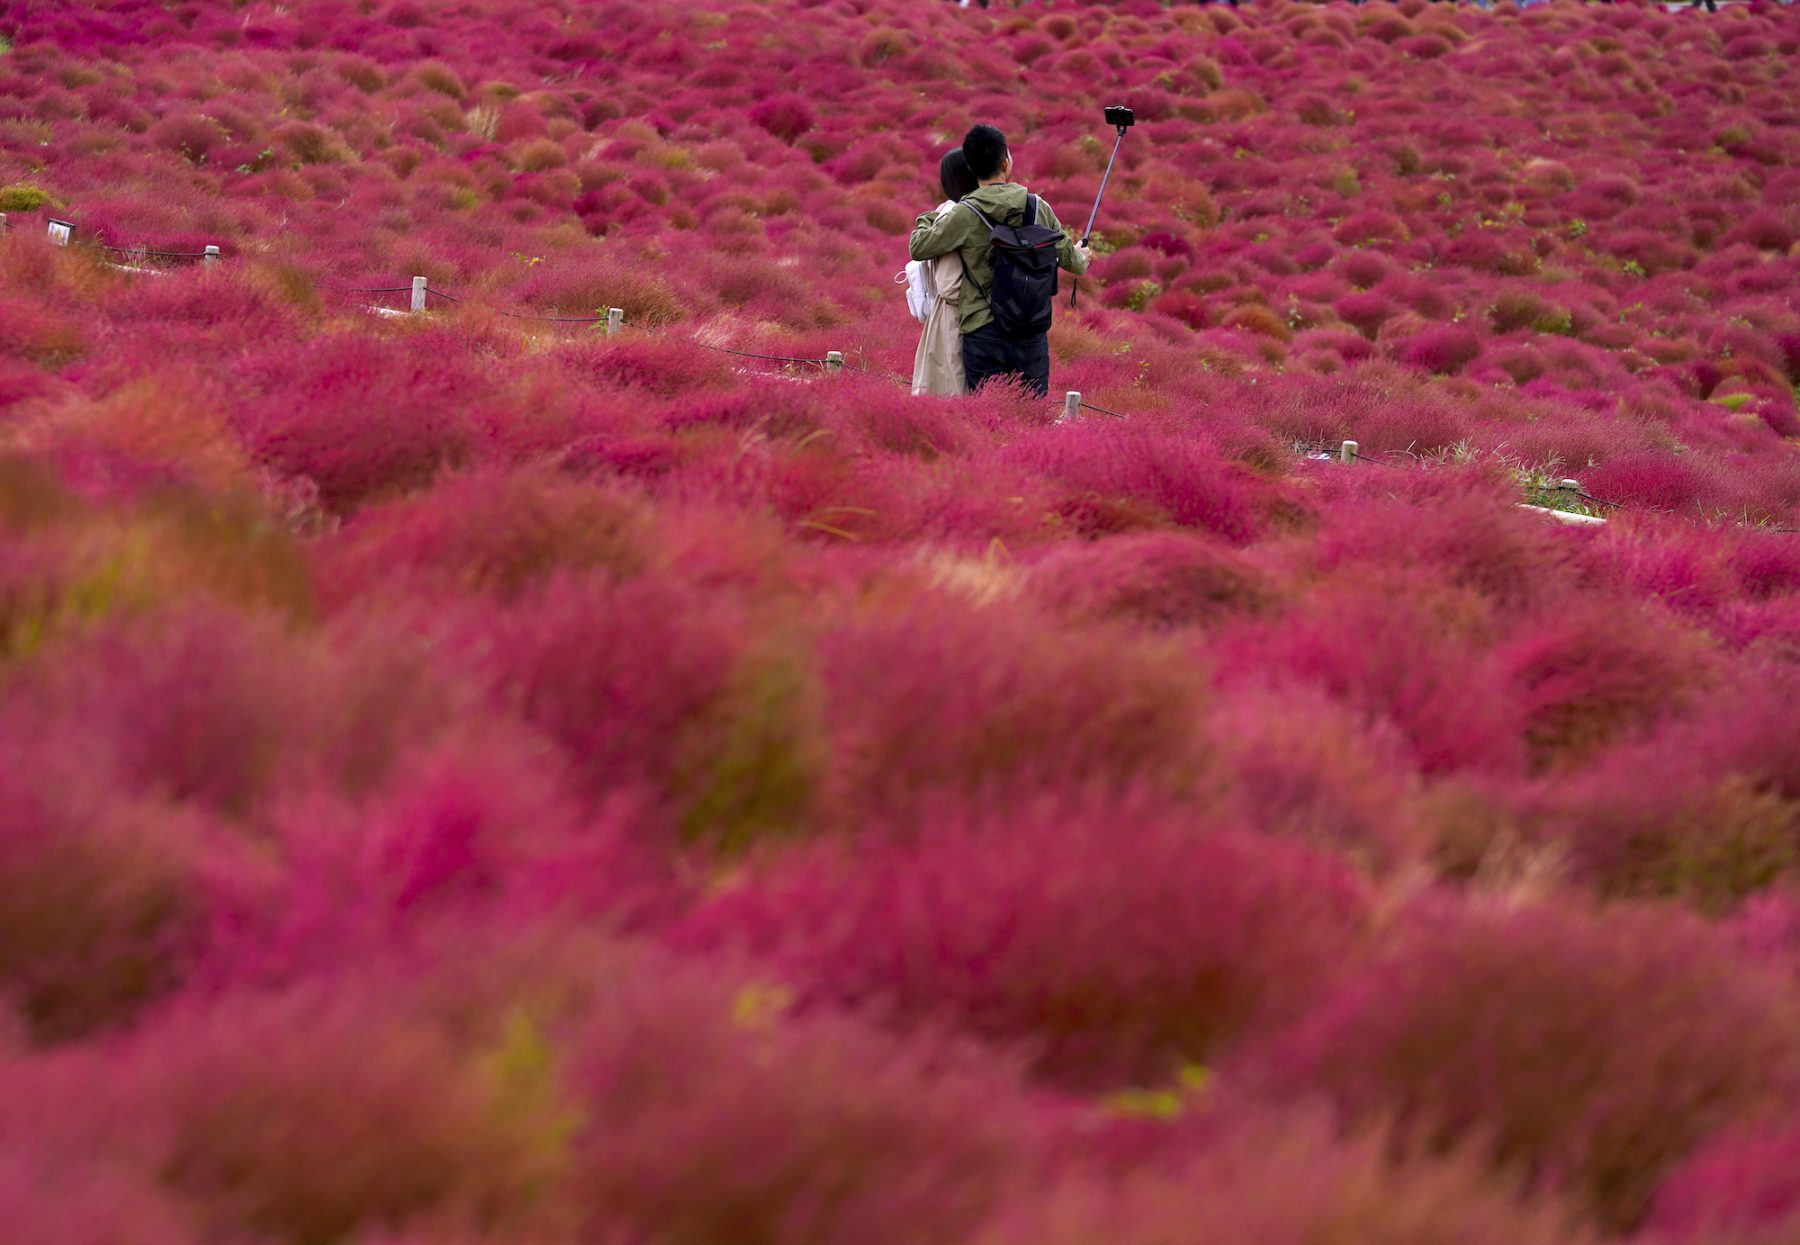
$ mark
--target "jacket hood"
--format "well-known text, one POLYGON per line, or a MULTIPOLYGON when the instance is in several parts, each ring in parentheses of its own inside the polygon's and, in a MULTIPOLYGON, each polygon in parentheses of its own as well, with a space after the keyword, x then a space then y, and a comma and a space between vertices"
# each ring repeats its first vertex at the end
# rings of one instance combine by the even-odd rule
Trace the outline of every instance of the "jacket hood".
POLYGON ((1028 192, 1023 185, 1007 182, 980 186, 963 200, 1000 223, 1011 224, 1019 223, 1022 219, 1028 192))

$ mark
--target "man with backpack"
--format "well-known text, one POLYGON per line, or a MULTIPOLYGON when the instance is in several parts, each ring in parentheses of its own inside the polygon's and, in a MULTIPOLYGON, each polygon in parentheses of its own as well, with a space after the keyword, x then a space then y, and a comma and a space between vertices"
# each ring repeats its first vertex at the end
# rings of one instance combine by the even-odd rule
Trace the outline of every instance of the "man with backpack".
POLYGON ((957 252, 965 273, 959 309, 962 351, 968 388, 972 391, 994 377, 1017 376, 1039 397, 1048 393, 1049 351, 1047 338, 1060 267, 1078 275, 1088 269, 1089 248, 1068 238, 1051 208, 1012 180, 1013 161, 1002 132, 984 123, 969 130, 961 150, 979 186, 948 213, 928 212, 920 217, 910 239, 910 257, 922 261, 957 252))

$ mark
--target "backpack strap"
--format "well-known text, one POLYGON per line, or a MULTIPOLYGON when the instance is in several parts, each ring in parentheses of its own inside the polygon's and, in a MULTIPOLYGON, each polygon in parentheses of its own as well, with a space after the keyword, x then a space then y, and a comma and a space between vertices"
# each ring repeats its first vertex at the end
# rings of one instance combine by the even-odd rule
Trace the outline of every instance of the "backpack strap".
MULTIPOLYGON (((959 246, 957 252, 966 282, 986 299, 991 296, 976 282, 959 246)), ((968 207, 992 231, 996 226, 990 218, 965 197, 957 201, 962 205, 968 207)))
POLYGON ((994 221, 990 218, 966 198, 957 201, 964 206, 966 206, 978 216, 982 222, 988 226, 990 230, 997 227, 994 221))
POLYGON ((1032 227, 1036 225, 1037 209, 1038 200, 1036 195, 1028 193, 1025 208, 1025 213, 1022 227, 1032 227))

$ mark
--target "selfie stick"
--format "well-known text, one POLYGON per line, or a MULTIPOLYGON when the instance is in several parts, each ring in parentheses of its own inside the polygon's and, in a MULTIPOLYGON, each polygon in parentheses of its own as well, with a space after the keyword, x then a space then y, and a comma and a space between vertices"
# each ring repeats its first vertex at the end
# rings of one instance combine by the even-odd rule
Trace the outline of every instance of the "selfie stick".
MULTIPOLYGON (((1102 182, 1085 229, 1082 242, 1085 246, 1090 242, 1095 221, 1119 150, 1129 125, 1117 125, 1117 138, 1104 173, 1102 182)), ((1071 281, 1071 308, 1075 308, 1078 292, 1078 281, 1071 281)))
POLYGON ((1083 241, 1084 246, 1090 241, 1094 225, 1118 152, 1128 127, 1120 124, 1117 128, 1117 139, 1104 174, 1103 179, 1084 232, 1083 241))

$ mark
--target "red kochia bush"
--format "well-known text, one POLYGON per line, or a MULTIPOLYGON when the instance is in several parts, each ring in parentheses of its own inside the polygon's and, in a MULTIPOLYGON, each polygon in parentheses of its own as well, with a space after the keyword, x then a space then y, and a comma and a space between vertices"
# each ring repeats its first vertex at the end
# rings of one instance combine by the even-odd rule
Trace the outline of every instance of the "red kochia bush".
POLYGON ((1175 525, 1205 530, 1238 542, 1250 539, 1257 527, 1255 498, 1251 483, 1190 429, 1176 434, 1083 422, 1044 431, 1014 444, 1005 454, 1006 460, 1059 481, 1067 491, 1057 508, 1074 532, 1089 536, 1130 527, 1175 525))
POLYGON ((816 125, 816 118, 812 110, 802 98, 791 94, 772 97, 753 107, 748 114, 751 121, 784 142, 791 143, 816 125))
POLYGON ((45 1158, 28 1139, 0 1142, 0 1237, 12 1242, 54 1242, 58 1245, 190 1245, 197 1239, 189 1216, 177 1200, 159 1192, 149 1178, 91 1161, 84 1164, 63 1166, 45 1158))
POLYGON ((1396 1114, 1409 1133, 1435 1146, 1483 1144, 1497 1164, 1539 1181, 1563 1182, 1599 1223, 1617 1229, 1635 1224, 1661 1177, 1702 1139, 1724 1127, 1792 1108, 1800 1067, 1796 999, 1781 979, 1736 962, 1721 935, 1696 921, 1662 909, 1616 908, 1596 915, 1566 902, 1510 909, 1477 907, 1459 913, 1435 903, 1409 913, 1385 959, 1346 980, 1337 998, 1303 1029, 1286 1053, 1291 1084, 1323 1087, 1352 1117, 1396 1114))
POLYGON ((24 297, 22 292, 0 298, 0 357, 13 356, 41 365, 60 366, 86 354, 91 345, 91 331, 77 319, 53 307, 46 307, 38 300, 24 297))
POLYGON ((1654 1240, 1765 1242, 1770 1245, 1791 1239, 1795 1226, 1800 1225, 1800 1131, 1790 1128, 1768 1132, 1727 1135, 1702 1148, 1672 1174, 1656 1196, 1646 1223, 1654 1240))
POLYGON ((203 982, 258 983, 288 980, 461 933, 466 919, 508 928, 570 910, 625 925, 647 909, 649 871, 624 844, 629 810, 585 817, 568 794, 563 768, 537 738, 501 721, 401 759, 379 793, 358 804, 320 793, 292 799, 270 817, 281 859, 214 862, 208 872, 212 939, 197 976, 203 982))
POLYGON ((731 980, 650 958, 631 972, 602 969, 592 1020, 573 1035, 569 1077, 579 1127, 569 1172, 586 1240, 652 1240, 669 1245, 715 1245, 726 1240, 754 1245, 926 1245, 966 1238, 994 1201, 1014 1191, 1033 1166, 1032 1113, 1005 1064, 976 1061, 927 1040, 903 1046, 856 1024, 832 1016, 786 1016, 789 994, 775 982, 731 980))
POLYGON ((1210 728, 1244 819, 1257 829, 1335 851, 1376 871, 1402 870, 1419 862, 1432 846, 1414 794, 1416 782, 1401 735, 1309 689, 1273 689, 1250 684, 1227 693, 1211 717, 1210 728))
MULTIPOLYGON (((509 1050, 502 1040, 474 1050, 447 1027, 398 1006, 364 983, 325 993, 312 988, 264 998, 241 997, 204 1010, 186 1008, 137 1036, 89 1073, 126 1131, 105 1126, 89 1144, 101 1156, 118 1147, 120 1160, 145 1165, 170 1189, 187 1197, 206 1224, 205 1240, 261 1239, 305 1245, 344 1239, 358 1227, 388 1226, 431 1215, 490 1222, 518 1221, 559 1170, 557 1103, 534 1084, 530 1051, 509 1050)), ((70 1114, 91 1127, 108 1112, 76 1107, 70 1114)))
POLYGON ((1409 364, 1435 373, 1456 373, 1480 356, 1481 341, 1472 330, 1458 326, 1445 326, 1424 331, 1407 342, 1401 352, 1402 359, 1409 364))
POLYGON ((577 382, 602 388, 624 391, 630 401, 639 400, 641 394, 665 399, 689 396, 691 402, 708 391, 722 389, 731 377, 723 356, 698 351, 675 340, 636 336, 616 342, 587 343, 566 351, 561 360, 577 382))
POLYGON ((1198 747, 1197 714, 1205 698, 1205 674, 1192 657, 1156 639, 1085 631, 1059 632, 1028 610, 975 610, 956 598, 928 598, 832 625, 816 641, 826 699, 826 733, 833 749, 828 798, 835 817, 854 827, 877 823, 909 828, 913 817, 937 799, 985 801, 1020 797, 1052 783, 1064 788, 1122 790, 1141 783, 1172 792, 1190 789, 1206 768, 1198 747))
POLYGON ((1711 463, 1648 450, 1623 455, 1582 474, 1583 487, 1608 501, 1672 511, 1702 512, 1728 503, 1732 491, 1711 463))
POLYGON ((13 761, 0 769, 0 990, 36 1038, 54 1042, 125 1020, 180 983, 198 941, 201 917, 201 870, 204 842, 197 819, 152 800, 134 802, 93 786, 94 771, 82 776, 70 765, 17 764, 28 755, 23 738, 0 738, 13 761))
POLYGON ((1159 626, 1205 623, 1236 614, 1258 614, 1274 606, 1278 594, 1270 578, 1227 547, 1205 539, 1177 533, 1147 533, 1061 546, 1031 567, 1031 589, 1042 600, 1079 618, 1132 619, 1159 626))
POLYGON ((1395 305, 1383 294, 1373 291, 1365 291, 1346 295, 1334 304, 1334 310, 1346 322, 1368 337, 1374 337, 1382 325, 1398 311, 1395 305))
POLYGON ((1407 236, 1407 229, 1398 218, 1388 213, 1370 210, 1352 215, 1339 225, 1334 236, 1339 243, 1350 246, 1398 242, 1407 236))
POLYGON ((725 747, 730 724, 726 716, 734 672, 747 643, 741 614, 717 596, 658 578, 617 581, 601 575, 585 580, 566 576, 553 581, 540 595, 484 617, 477 615, 458 625, 465 646, 497 702, 543 732, 563 749, 580 792, 596 802, 618 794, 649 798, 659 803, 695 798, 710 765, 725 747))
POLYGON ((1504 674, 1518 691, 1525 709, 1527 741, 1540 765, 1577 760, 1627 734, 1644 729, 1688 703, 1705 690, 1714 673, 1697 639, 1611 603, 1604 606, 1569 605, 1551 621, 1526 630, 1505 646, 1498 659, 1504 674))
POLYGON ((1575 587, 1569 550, 1544 523, 1518 511, 1513 496, 1480 476, 1410 474, 1410 478, 1391 482, 1386 471, 1356 480, 1363 487, 1333 505, 1313 550, 1320 566, 1341 571, 1362 568, 1406 566, 1442 582, 1475 591, 1503 607, 1516 608, 1551 601, 1575 587), (1419 523, 1419 507, 1428 497, 1434 516, 1432 523, 1419 523))
POLYGON ((439 470, 465 460, 473 447, 465 411, 489 383, 448 353, 433 353, 401 343, 345 334, 321 339, 304 351, 281 350, 259 368, 261 393, 240 415, 242 433, 257 457, 280 472, 313 480, 326 507, 344 509, 383 493, 401 492, 428 483, 439 470))
POLYGON ((186 803, 226 815, 244 815, 256 807, 271 789, 284 747, 306 730, 301 704, 302 673, 295 648, 283 643, 273 624, 247 623, 222 611, 188 610, 110 623, 43 651, 44 666, 16 684, 7 711, 22 729, 18 738, 46 758, 78 761, 112 791, 186 803))
POLYGON ((1113 1182, 1079 1173, 1008 1206, 976 1240, 978 1245, 1168 1245, 1200 1239, 1261 1245, 1322 1245, 1326 1242, 1382 1242, 1389 1245, 1583 1245, 1590 1237, 1565 1225, 1563 1210, 1553 1202, 1527 1208, 1467 1159, 1394 1158, 1386 1136, 1370 1131, 1340 1139, 1326 1121, 1304 1116, 1239 1119, 1230 1114, 1216 1125, 1221 1136, 1172 1170, 1149 1170, 1113 1182))
POLYGON ((209 153, 227 141, 228 136, 224 128, 212 118, 188 113, 178 113, 165 118, 150 129, 147 136, 155 145, 178 153, 196 164, 204 163, 209 153))
POLYGON ((617 493, 539 472, 481 473, 451 481, 430 492, 363 513, 338 537, 321 548, 326 597, 336 602, 405 580, 410 586, 437 591, 489 592, 506 600, 541 586, 558 570, 600 567, 630 572, 643 562, 641 515, 632 502, 617 493))
POLYGON ((178 802, 227 819, 254 820, 275 792, 319 781, 347 794, 357 794, 381 776, 401 741, 425 742, 442 723, 444 689, 406 652, 400 635, 377 628, 300 638, 283 633, 277 619, 243 618, 214 609, 194 608, 114 621, 42 651, 43 667, 18 680, 6 710, 41 766, 56 762, 78 764, 117 794, 178 802))
POLYGON ((1797 683, 1786 663, 1775 663, 1711 691, 1684 716, 1666 723, 1655 735, 1565 783, 1556 796, 1574 862, 1584 880, 1607 892, 1677 894, 1707 910, 1727 909, 1800 866, 1800 749, 1788 724, 1797 683), (1658 776, 1654 785, 1643 782, 1645 773, 1658 776))
POLYGON ((1407 742, 1413 764, 1429 775, 1462 769, 1513 772, 1524 763, 1519 705, 1502 689, 1491 665, 1465 630, 1484 614, 1465 592, 1448 592, 1427 577, 1387 576, 1381 585, 1342 586, 1323 593, 1305 610, 1293 610, 1256 634, 1248 628, 1234 630, 1219 645, 1220 667, 1235 684, 1269 682, 1318 688, 1361 714, 1392 725, 1407 742), (1407 612, 1392 607, 1396 600, 1408 600, 1407 612))
POLYGON ((1035 809, 983 823, 943 817, 914 843, 823 847, 722 893, 694 917, 683 937, 692 941, 749 947, 769 954, 806 1001, 873 1009, 902 1025, 931 1018, 1028 1051, 1039 1074, 1059 1082, 1089 1086, 1152 1082, 1173 1076, 1184 1061, 1204 1061, 1235 1039, 1298 1011, 1353 948, 1367 902, 1349 869, 1298 846, 1238 835, 1214 835, 1133 809, 1070 811, 1041 803, 1035 809))

